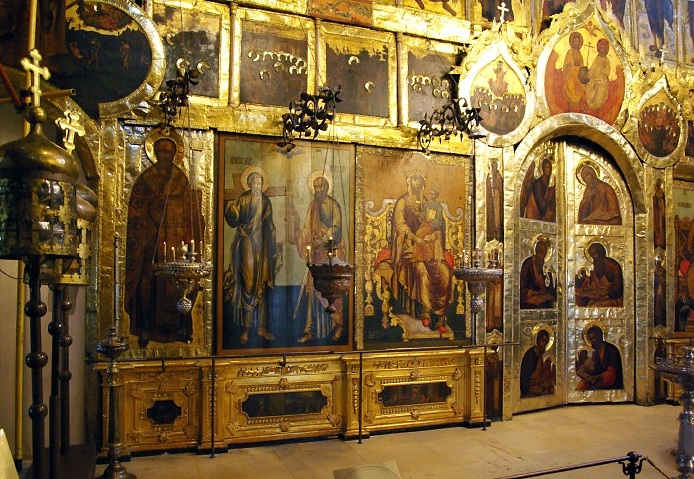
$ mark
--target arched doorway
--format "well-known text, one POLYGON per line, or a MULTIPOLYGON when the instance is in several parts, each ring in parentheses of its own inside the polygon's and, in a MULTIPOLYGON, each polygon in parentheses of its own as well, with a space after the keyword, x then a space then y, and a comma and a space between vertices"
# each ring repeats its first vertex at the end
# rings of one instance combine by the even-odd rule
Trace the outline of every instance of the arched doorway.
POLYGON ((637 377, 644 366, 644 358, 636 356, 636 346, 642 338, 635 332, 647 322, 637 314, 647 295, 634 287, 642 278, 633 264, 639 238, 636 232, 644 214, 642 198, 634 198, 632 184, 637 178, 633 165, 640 166, 632 151, 621 143, 621 135, 602 124, 600 133, 573 116, 537 127, 517 149, 511 181, 514 189, 514 201, 507 208, 507 230, 512 227, 516 233, 506 243, 505 260, 506 268, 505 287, 511 292, 505 305, 505 313, 513 341, 519 344, 505 365, 505 378, 511 378, 509 409, 504 415, 567 403, 637 400, 637 377))

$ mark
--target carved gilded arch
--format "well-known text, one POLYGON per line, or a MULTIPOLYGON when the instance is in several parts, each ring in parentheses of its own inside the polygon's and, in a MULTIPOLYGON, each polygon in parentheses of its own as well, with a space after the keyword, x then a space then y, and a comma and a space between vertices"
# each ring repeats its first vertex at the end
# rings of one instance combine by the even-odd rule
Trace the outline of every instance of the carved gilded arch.
MULTIPOLYGON (((632 197, 635 215, 646 213, 646 201, 644 193, 643 172, 643 166, 632 146, 624 136, 612 126, 597 118, 589 115, 577 113, 565 113, 550 118, 541 122, 530 131, 517 147, 514 157, 514 168, 521 165, 524 159, 538 146, 550 140, 566 136, 580 137, 599 146, 611 155, 624 177, 632 197)), ((511 169, 516 172, 510 184, 515 184, 519 181, 517 177, 519 169, 511 169)))

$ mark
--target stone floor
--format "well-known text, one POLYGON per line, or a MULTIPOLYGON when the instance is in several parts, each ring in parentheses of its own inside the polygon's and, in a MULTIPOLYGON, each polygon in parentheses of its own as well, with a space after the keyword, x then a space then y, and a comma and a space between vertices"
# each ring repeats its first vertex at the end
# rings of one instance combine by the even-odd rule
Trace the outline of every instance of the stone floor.
MULTIPOLYGON (((680 407, 666 404, 648 407, 626 404, 568 406, 514 416, 512 420, 492 423, 486 430, 455 427, 373 435, 360 443, 356 440, 323 439, 290 443, 231 447, 228 453, 217 454, 213 457, 191 453, 169 454, 134 458, 123 465, 139 479, 215 479, 220 478, 251 479, 333 479, 335 470, 394 462, 402 479, 457 479, 494 478, 587 462, 624 456, 632 450, 647 457, 642 472, 635 477, 645 479, 678 476, 673 454, 677 444, 680 407)), ((617 463, 590 469, 562 473, 548 477, 576 478, 613 478, 626 477, 617 463)), ((362 471, 362 475, 346 474, 351 479, 378 479, 392 476, 374 474, 368 475, 362 471)), ((97 465, 97 476, 103 472, 105 465, 97 465)))

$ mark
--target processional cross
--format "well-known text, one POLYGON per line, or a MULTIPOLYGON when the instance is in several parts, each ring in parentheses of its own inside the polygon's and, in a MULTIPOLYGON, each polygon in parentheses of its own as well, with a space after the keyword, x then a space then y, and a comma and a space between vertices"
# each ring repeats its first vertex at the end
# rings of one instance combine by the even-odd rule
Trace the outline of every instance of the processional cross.
POLYGON ((47 80, 51 77, 50 73, 47 67, 41 67, 40 64, 42 57, 37 49, 32 49, 29 53, 31 60, 25 57, 21 59, 20 64, 31 76, 31 85, 30 90, 32 93, 32 106, 40 106, 41 91, 40 86, 41 77, 47 80))
POLYGON ((63 146, 71 154, 75 147, 74 140, 75 135, 82 136, 85 134, 85 130, 79 122, 80 118, 79 113, 73 109, 64 110, 64 118, 59 118, 55 120, 56 125, 64 131, 63 146))
POLYGON ((499 20, 502 25, 505 23, 505 14, 510 11, 510 9, 506 7, 506 3, 502 2, 497 8, 500 12, 500 16, 499 20))

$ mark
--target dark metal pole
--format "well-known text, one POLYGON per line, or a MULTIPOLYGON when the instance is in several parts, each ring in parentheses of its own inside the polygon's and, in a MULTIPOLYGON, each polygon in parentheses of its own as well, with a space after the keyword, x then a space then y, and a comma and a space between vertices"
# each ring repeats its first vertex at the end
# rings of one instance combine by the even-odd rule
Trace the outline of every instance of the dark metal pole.
POLYGON ((60 386, 59 380, 60 362, 60 340, 62 336, 63 320, 63 315, 62 304, 64 296, 64 285, 57 284, 51 286, 53 293, 53 302, 52 321, 49 323, 48 330, 52 338, 51 359, 52 357, 49 405, 50 414, 49 421, 49 477, 52 479, 58 479, 58 457, 59 459, 61 405, 59 392, 60 386))
POLYGON ((359 351, 359 370, 358 393, 358 403, 357 407, 358 415, 358 443, 362 445, 362 404, 363 400, 362 395, 363 368, 363 352, 359 351))
MULTIPOLYGON (((59 376, 60 380, 60 421, 61 441, 60 450, 61 454, 65 455, 69 453, 70 445, 70 390, 69 385, 71 378, 69 349, 73 342, 73 340, 69 333, 69 317, 68 312, 72 309, 73 305, 64 293, 62 302, 60 306, 63 312, 63 321, 62 334, 60 340, 61 350, 60 359, 61 367, 59 376)), ((67 286, 65 291, 67 293, 67 286)))
POLYGON ((483 403, 483 426, 482 430, 486 432, 487 412, 487 369, 487 345, 485 341, 484 348, 484 358, 483 356, 484 366, 483 371, 484 371, 483 394, 484 398, 483 403))
POLYGON ((216 358, 212 357, 211 362, 211 389, 210 393, 211 399, 210 427, 211 433, 211 458, 215 458, 215 402, 216 394, 215 390, 216 386, 215 375, 216 377, 215 360, 216 358))
POLYGON ((30 350, 25 359, 27 366, 31 369, 32 391, 32 402, 28 414, 32 421, 32 431, 33 479, 46 479, 45 456, 45 418, 47 414, 47 408, 43 401, 43 389, 42 368, 46 366, 48 359, 47 354, 41 350, 41 319, 47 312, 46 304, 41 300, 40 283, 40 258, 36 255, 25 260, 29 278, 30 299, 24 307, 25 313, 29 318, 30 326, 30 350))

